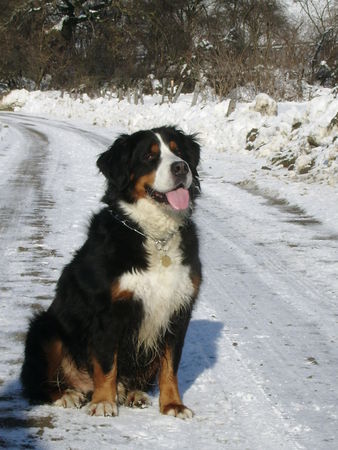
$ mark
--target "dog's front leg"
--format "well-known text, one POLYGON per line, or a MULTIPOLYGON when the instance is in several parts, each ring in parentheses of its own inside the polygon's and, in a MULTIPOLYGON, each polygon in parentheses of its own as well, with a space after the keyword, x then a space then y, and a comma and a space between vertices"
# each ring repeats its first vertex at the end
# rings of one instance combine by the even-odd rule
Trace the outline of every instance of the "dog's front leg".
POLYGON ((193 412, 183 404, 179 392, 177 374, 177 369, 174 364, 174 348, 167 345, 164 354, 161 359, 161 362, 159 378, 160 400, 160 410, 162 414, 173 416, 184 419, 193 417, 193 412))
POLYGON ((94 391, 92 397, 92 399, 87 408, 89 414, 99 416, 115 416, 118 414, 117 401, 117 353, 115 351, 111 367, 108 371, 103 369, 102 364, 93 356, 93 373, 94 391))

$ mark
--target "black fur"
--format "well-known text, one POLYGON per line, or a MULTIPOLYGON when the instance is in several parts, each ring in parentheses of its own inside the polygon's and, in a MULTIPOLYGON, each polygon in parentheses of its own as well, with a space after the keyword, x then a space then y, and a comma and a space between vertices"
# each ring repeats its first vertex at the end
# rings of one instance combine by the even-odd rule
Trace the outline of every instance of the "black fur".
MULTIPOLYGON (((115 217, 124 218, 119 203, 121 199, 129 203, 137 201, 133 196, 135 184, 140 177, 156 169, 159 161, 147 159, 147 152, 156 139, 154 132, 159 133, 166 144, 172 139, 177 143, 180 157, 188 163, 193 175, 193 182, 190 188, 190 195, 193 201, 200 190, 197 171, 200 149, 193 136, 188 136, 173 127, 163 127, 148 131, 140 131, 131 135, 121 135, 109 149, 100 156, 97 162, 98 167, 107 179, 107 188, 103 201, 109 205, 92 218, 86 241, 63 271, 57 285, 55 298, 48 310, 33 318, 27 334, 24 362, 21 377, 25 396, 35 402, 49 402, 54 398, 51 394, 55 391, 69 387, 61 374, 59 384, 54 384, 48 377, 48 364, 46 352, 48 345, 58 340, 62 342, 64 354, 68 355, 79 369, 93 376, 92 357, 96 358, 106 374, 112 368, 113 356, 117 350, 118 379, 129 389, 148 389, 154 385, 165 345, 172 349, 174 369, 177 373, 186 331, 196 296, 191 297, 190 307, 175 313, 171 318, 171 327, 158 342, 158 352, 155 356, 144 350, 137 351, 135 344, 144 313, 142 301, 122 298, 112 302, 111 286, 125 272, 136 270, 147 270, 148 264, 144 246, 145 237, 125 226, 115 217)), ((197 234, 193 223, 190 218, 180 231, 182 239, 183 264, 190 267, 191 276, 201 278, 201 265, 199 260, 197 234)), ((140 228, 128 218, 130 227, 140 228)))

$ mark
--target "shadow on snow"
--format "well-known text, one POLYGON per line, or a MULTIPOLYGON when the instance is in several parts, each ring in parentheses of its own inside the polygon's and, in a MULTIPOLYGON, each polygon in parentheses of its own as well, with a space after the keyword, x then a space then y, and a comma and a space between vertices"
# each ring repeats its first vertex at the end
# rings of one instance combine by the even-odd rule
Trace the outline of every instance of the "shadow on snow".
POLYGON ((198 377, 206 370, 214 366, 217 360, 217 341, 219 338, 224 325, 222 322, 203 320, 191 320, 186 337, 179 372, 180 392, 181 390, 182 395, 190 388, 198 377))
POLYGON ((34 416, 28 403, 22 398, 21 389, 21 385, 20 380, 16 379, 0 387, 0 448, 31 449, 42 449, 42 441, 43 433, 45 428, 53 428, 52 418, 49 416, 34 416))
MULTIPOLYGON (((34 409, 22 398, 21 389, 21 384, 18 378, 0 387, 0 448, 33 449, 42 449, 44 428, 54 428, 52 416, 41 413, 34 413, 34 409)), ((204 371, 213 367, 217 360, 217 341, 219 338, 224 324, 216 321, 202 320, 191 320, 186 338, 181 362, 179 370, 180 390, 183 395, 194 383, 197 379, 204 371)))

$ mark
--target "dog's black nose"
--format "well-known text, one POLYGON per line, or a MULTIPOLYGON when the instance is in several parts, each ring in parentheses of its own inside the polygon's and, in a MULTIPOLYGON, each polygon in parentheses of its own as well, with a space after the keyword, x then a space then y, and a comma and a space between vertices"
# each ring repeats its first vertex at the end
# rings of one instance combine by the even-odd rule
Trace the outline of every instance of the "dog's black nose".
POLYGON ((177 161, 171 164, 171 170, 172 174, 179 177, 187 175, 189 171, 189 167, 187 163, 184 161, 177 161))

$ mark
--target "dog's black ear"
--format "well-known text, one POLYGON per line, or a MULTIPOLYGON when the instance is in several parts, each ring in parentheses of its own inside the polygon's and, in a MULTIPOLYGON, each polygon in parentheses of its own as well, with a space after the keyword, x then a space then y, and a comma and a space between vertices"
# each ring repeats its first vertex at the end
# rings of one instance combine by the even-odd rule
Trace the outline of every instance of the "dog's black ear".
POLYGON ((194 180, 194 184, 196 192, 195 194, 198 195, 200 191, 200 186, 199 177, 197 169, 200 159, 200 155, 201 149, 199 144, 196 138, 196 134, 189 135, 182 133, 182 138, 183 136, 185 146, 187 150, 188 162, 193 175, 194 180))
POLYGON ((196 138, 196 134, 191 134, 193 135, 184 135, 184 138, 186 142, 187 147, 189 150, 189 154, 191 162, 194 168, 197 168, 198 165, 200 160, 200 150, 201 152, 200 146, 196 138))
POLYGON ((183 131, 176 127, 173 127, 172 130, 179 135, 181 142, 183 141, 183 144, 185 148, 188 161, 190 167, 193 171, 197 173, 196 169, 199 163, 200 159, 200 153, 201 149, 197 139, 197 134, 185 134, 183 131))
POLYGON ((130 179, 130 165, 129 165, 131 153, 131 149, 128 143, 129 135, 121 135, 112 145, 109 149, 100 155, 97 161, 97 166, 103 175, 108 179, 109 183, 115 187, 119 191, 123 191, 128 186, 130 179))

